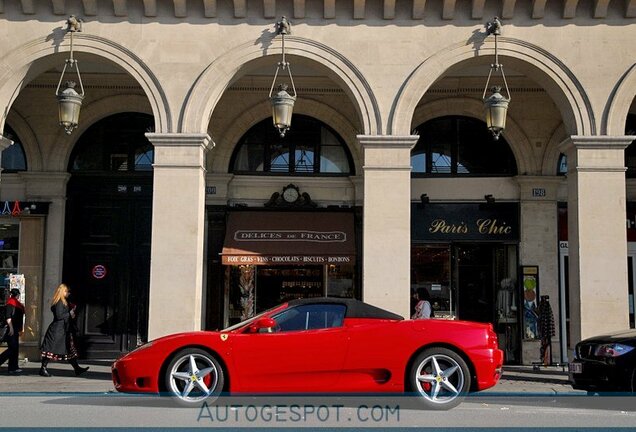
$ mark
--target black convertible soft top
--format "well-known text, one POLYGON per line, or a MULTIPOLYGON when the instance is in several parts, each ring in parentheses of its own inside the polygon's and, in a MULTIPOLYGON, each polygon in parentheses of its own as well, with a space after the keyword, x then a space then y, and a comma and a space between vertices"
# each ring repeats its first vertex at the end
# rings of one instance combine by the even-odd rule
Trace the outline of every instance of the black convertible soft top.
POLYGON ((288 303, 290 306, 294 306, 308 304, 341 304, 346 306, 346 313, 345 318, 369 318, 378 319, 401 320, 405 320, 402 316, 368 304, 355 299, 330 297, 319 297, 317 298, 299 299, 293 300, 288 303))

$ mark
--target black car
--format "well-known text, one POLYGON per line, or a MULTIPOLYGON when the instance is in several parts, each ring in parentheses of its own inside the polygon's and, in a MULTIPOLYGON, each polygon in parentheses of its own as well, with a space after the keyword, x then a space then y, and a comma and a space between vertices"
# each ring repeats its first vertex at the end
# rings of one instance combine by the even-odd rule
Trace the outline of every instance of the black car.
POLYGON ((575 350, 575 358, 569 365, 569 373, 570 381, 574 389, 585 390, 592 393, 601 392, 636 392, 636 328, 611 334, 592 337, 577 343, 575 350))

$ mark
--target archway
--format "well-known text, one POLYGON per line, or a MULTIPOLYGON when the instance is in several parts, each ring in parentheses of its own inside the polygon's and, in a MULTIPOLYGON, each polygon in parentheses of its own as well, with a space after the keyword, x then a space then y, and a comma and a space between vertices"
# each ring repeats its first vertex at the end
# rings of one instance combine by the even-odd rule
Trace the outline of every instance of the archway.
MULTIPOLYGON (((188 96, 180 123, 180 130, 187 132, 198 132, 207 130, 212 114, 224 93, 247 71, 266 68, 271 71, 282 51, 278 43, 265 49, 253 43, 246 43, 237 47, 228 54, 214 60, 193 86, 188 96), (231 76, 231 82, 219 80, 218 76, 231 76), (229 75, 227 71, 235 71, 229 75), (263 56, 264 51, 268 54, 263 56)), ((376 99, 361 72, 344 56, 324 44, 298 37, 288 36, 285 41, 289 62, 293 65, 301 64, 322 70, 321 74, 337 84, 348 96, 356 111, 361 133, 371 134, 382 133, 382 126, 376 99)), ((270 81, 263 90, 265 98, 269 89, 270 81)))
MULTIPOLYGON (((570 70, 555 57, 545 50, 532 44, 512 38, 499 37, 498 46, 501 63, 511 70, 521 72, 537 83, 546 91, 558 108, 569 135, 591 135, 598 132, 596 123, 589 99, 581 85, 570 70)), ((494 54, 494 42, 487 40, 476 50, 474 46, 464 42, 443 48, 423 62, 413 72, 397 96, 389 123, 389 132, 396 134, 408 133, 412 114, 422 98, 435 82, 446 75, 449 71, 477 65, 487 65, 494 54)))
POLYGON ((128 112, 108 116, 87 127, 78 140, 69 159, 68 171, 71 175, 68 185, 65 230, 63 278, 73 291, 74 300, 79 306, 78 320, 81 342, 79 346, 84 356, 94 358, 113 358, 136 347, 147 340, 148 308, 152 206, 152 180, 153 146, 145 137, 145 132, 154 125, 151 115, 128 112))

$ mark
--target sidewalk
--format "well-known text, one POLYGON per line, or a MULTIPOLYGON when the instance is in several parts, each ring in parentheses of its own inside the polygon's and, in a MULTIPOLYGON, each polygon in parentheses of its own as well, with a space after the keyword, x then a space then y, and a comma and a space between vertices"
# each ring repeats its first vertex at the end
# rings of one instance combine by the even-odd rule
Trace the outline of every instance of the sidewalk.
POLYGON ((66 362, 49 362, 48 369, 53 376, 47 378, 39 375, 40 363, 20 361, 20 367, 24 373, 17 375, 8 375, 6 365, 0 368, 0 393, 30 393, 34 392, 55 393, 104 393, 115 390, 112 382, 110 369, 111 361, 93 360, 80 361, 80 365, 91 367, 88 371, 79 377, 75 376, 72 366, 66 362))
MULTIPOLYGON (((19 366, 25 371, 19 375, 8 375, 6 365, 0 368, 0 393, 100 393, 115 392, 111 377, 110 367, 112 362, 107 360, 87 360, 79 362, 83 366, 90 366, 89 370, 80 377, 76 377, 71 366, 65 362, 50 362, 48 369, 53 376, 48 378, 37 375, 41 364, 33 362, 25 363, 21 361, 19 366)), ((568 382, 568 376, 566 371, 559 367, 542 367, 536 370, 531 366, 505 366, 503 375, 498 384, 494 387, 485 391, 491 393, 511 393, 550 394, 581 393, 572 389, 568 382)))

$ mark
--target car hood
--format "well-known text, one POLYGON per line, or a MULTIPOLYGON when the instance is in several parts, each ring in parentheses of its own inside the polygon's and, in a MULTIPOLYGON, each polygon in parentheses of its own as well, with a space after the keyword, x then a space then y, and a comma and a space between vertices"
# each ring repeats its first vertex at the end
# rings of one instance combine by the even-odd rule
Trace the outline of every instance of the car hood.
POLYGON ((632 346, 636 346, 636 329, 628 329, 630 330, 625 330, 592 337, 581 342, 586 343, 591 342, 602 343, 621 343, 626 344, 632 346))
POLYGON ((189 332, 185 332, 172 334, 160 337, 146 343, 125 354, 124 356, 134 355, 141 351, 145 351, 149 349, 155 351, 164 349, 166 346, 170 347, 176 341, 181 341, 178 343, 183 343, 182 340, 192 340, 196 341, 207 340, 215 336, 218 338, 220 333, 215 331, 191 331, 189 332))

